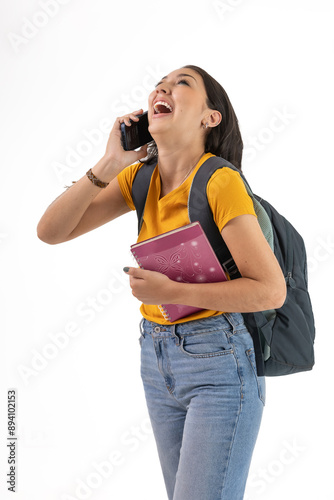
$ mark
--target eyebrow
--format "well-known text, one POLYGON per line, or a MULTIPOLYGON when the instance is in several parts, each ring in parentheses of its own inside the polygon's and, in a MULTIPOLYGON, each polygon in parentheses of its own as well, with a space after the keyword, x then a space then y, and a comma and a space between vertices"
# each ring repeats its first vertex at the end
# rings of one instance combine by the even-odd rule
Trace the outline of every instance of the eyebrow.
MULTIPOLYGON (((189 77, 193 78, 197 83, 195 76, 194 78, 192 75, 184 73, 181 73, 177 75, 177 78, 182 77, 189 77)), ((167 76, 164 76, 156 86, 163 80, 167 78, 167 76)))

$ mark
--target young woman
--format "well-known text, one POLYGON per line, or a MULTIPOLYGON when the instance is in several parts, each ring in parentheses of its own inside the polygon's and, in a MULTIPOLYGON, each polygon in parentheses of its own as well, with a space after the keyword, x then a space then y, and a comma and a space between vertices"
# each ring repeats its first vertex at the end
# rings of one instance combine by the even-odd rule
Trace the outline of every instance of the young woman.
MULTIPOLYGON (((278 263, 259 226, 252 203, 238 172, 227 168, 216 171, 208 183, 207 194, 215 221, 243 277, 231 281, 209 284, 187 284, 172 281, 163 274, 132 267, 123 269, 128 273, 133 295, 141 302, 141 376, 169 500, 242 500, 252 455, 257 437, 265 401, 265 380, 256 371, 253 340, 244 323, 241 313, 280 308, 285 299, 285 281, 278 263), (199 307, 204 310, 171 324, 161 314, 158 304, 177 303, 199 307)), ((192 179, 205 160, 213 155, 223 157, 240 169, 243 145, 236 116, 224 89, 205 71, 195 66, 185 66, 163 77, 149 97, 148 104, 149 130, 155 142, 149 146, 149 157, 156 155, 158 160, 149 189, 139 241, 188 224, 187 200, 192 179)), ((142 109, 116 119, 109 137, 105 154, 93 168, 49 206, 38 225, 38 235, 41 240, 53 244, 67 241, 96 228, 134 209, 131 193, 132 182, 148 151, 147 145, 136 151, 124 151, 121 145, 120 123, 131 124, 142 109)))

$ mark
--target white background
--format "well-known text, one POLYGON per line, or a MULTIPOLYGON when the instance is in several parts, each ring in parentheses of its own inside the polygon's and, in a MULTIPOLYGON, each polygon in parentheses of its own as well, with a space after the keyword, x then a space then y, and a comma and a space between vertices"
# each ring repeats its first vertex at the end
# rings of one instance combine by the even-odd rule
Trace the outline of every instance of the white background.
POLYGON ((139 304, 131 295, 121 267, 133 264, 128 246, 136 240, 136 215, 132 213, 74 241, 50 247, 36 237, 36 224, 46 208, 72 180, 78 179, 103 156, 110 128, 116 116, 146 106, 148 95, 159 78, 185 64, 201 65, 224 86, 238 116, 245 147, 243 169, 254 191, 266 198, 294 224, 304 238, 308 249, 310 289, 316 320, 316 364, 312 372, 267 380, 267 402, 247 486, 247 500, 334 499, 332 461, 333 439, 332 375, 333 329, 331 324, 332 292, 328 284, 333 276, 334 240, 332 217, 332 155, 333 77, 331 72, 334 10, 332 0, 228 0, 224 1, 174 0, 167 2, 129 0, 125 2, 76 0, 2 1, 1 6, 1 161, 0 194, 1 315, 0 472, 2 497, 20 500, 127 499, 148 500, 167 499, 153 437, 150 430, 139 372, 139 304), (7 389, 17 390, 17 494, 9 494, 4 479, 9 470, 7 440, 7 389))

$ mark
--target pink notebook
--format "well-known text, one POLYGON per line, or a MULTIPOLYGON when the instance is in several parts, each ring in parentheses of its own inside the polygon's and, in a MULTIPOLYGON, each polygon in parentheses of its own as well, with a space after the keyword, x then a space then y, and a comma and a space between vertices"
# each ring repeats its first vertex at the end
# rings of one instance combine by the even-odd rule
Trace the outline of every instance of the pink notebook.
MULTIPOLYGON (((151 270, 163 273, 173 280, 185 283, 209 283, 226 281, 227 277, 212 248, 199 222, 195 222, 141 242, 131 245, 131 251, 140 267, 147 270, 151 270)), ((201 308, 177 304, 164 304, 159 306, 164 318, 172 322, 202 310, 201 308)))

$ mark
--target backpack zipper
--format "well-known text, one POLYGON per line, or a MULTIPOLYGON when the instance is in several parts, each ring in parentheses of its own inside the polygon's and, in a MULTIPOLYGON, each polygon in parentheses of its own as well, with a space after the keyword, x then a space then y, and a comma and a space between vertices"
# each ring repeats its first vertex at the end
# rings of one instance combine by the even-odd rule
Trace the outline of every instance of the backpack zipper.
POLYGON ((287 275, 287 277, 285 279, 287 285, 294 289, 296 288, 296 283, 293 277, 292 276, 292 272, 288 272, 287 275))

